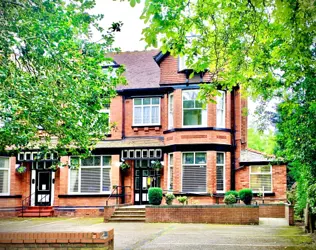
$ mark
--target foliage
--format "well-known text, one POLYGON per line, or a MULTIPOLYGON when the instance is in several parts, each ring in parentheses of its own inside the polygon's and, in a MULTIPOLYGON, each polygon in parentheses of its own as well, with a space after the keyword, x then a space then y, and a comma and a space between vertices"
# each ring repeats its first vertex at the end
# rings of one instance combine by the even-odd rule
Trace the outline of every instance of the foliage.
POLYGON ((291 189, 291 190, 286 192, 287 200, 290 204, 294 205, 296 202, 296 191, 295 189, 291 189))
POLYGON ((148 192, 149 202, 150 204, 155 205, 160 205, 163 197, 162 190, 161 188, 155 187, 151 187, 153 188, 149 188, 148 192))
POLYGON ((165 196, 167 206, 168 205, 172 205, 172 203, 175 198, 174 194, 170 192, 168 192, 165 196))
POLYGON ((16 168, 16 172, 20 174, 21 174, 25 173, 27 169, 26 166, 20 165, 20 166, 16 168))
POLYGON ((308 197, 307 201, 309 204, 311 208, 311 212, 314 214, 316 214, 316 183, 315 183, 309 187, 308 190, 308 194, 307 198, 308 197))
POLYGON ((116 85, 126 82, 122 75, 124 68, 116 69, 117 78, 111 76, 113 69, 103 70, 101 64, 113 62, 107 54, 118 50, 112 48, 115 32, 119 31, 123 23, 113 23, 109 30, 105 30, 97 23, 104 17, 100 15, 91 15, 88 11, 95 6, 95 0, 45 0, 26 0, 24 1, 1 1, 0 6, 0 118, 2 125, 0 129, 0 151, 4 151, 6 147, 14 145, 16 149, 38 146, 47 150, 55 148, 63 155, 71 149, 80 148, 81 152, 88 152, 98 140, 102 139, 111 129, 108 123, 108 116, 98 111, 108 106, 112 98, 116 93, 116 85), (95 42, 91 42, 91 32, 92 28, 102 34, 102 40, 95 42))
POLYGON ((188 197, 186 196, 181 196, 177 197, 177 200, 183 205, 187 204, 188 202, 188 197))
POLYGON ((227 205, 233 204, 237 202, 236 196, 233 194, 227 194, 229 195, 225 195, 224 199, 224 203, 227 205))
POLYGON ((156 169, 160 169, 163 168, 163 167, 160 161, 158 160, 154 161, 151 161, 151 167, 156 169))
POLYGON ((240 198, 246 205, 250 205, 252 200, 253 194, 252 190, 250 189, 244 188, 246 189, 241 189, 238 193, 240 198))
POLYGON ((249 148, 265 153, 270 155, 274 153, 274 149, 276 144, 276 141, 274 133, 272 130, 269 130, 268 133, 264 133, 257 130, 253 128, 248 128, 248 139, 247 143, 249 148))
POLYGON ((130 165, 128 163, 124 162, 122 162, 120 166, 120 169, 124 171, 130 169, 130 165))
POLYGON ((235 196, 237 199, 238 197, 238 192, 234 190, 230 190, 226 192, 225 195, 226 196, 231 195, 231 194, 235 196))

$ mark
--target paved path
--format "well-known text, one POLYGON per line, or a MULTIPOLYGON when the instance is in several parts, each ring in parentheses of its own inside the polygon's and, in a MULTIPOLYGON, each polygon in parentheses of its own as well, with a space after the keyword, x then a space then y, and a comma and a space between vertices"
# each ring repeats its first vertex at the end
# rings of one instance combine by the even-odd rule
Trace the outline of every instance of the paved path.
POLYGON ((29 231, 37 232, 50 231, 99 231, 114 228, 115 232, 115 249, 127 250, 132 249, 197 249, 210 249, 214 250, 221 249, 233 250, 268 249, 297 249, 316 250, 316 244, 311 244, 312 240, 308 235, 304 234, 300 228, 279 225, 271 220, 265 220, 262 225, 245 226, 233 225, 197 224, 155 223, 151 224, 141 223, 103 223, 101 218, 48 218, 30 219, 16 218, 14 219, 0 219, 0 232, 29 231))

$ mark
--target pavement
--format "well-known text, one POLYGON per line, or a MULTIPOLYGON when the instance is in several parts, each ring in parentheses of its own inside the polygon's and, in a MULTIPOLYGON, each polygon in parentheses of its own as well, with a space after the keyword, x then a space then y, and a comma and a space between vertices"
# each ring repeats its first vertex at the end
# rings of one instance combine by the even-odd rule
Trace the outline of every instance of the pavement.
POLYGON ((260 225, 228 225, 206 224, 188 224, 166 223, 103 223, 103 218, 70 218, 24 218, 0 219, 0 232, 57 232, 65 231, 82 232, 89 231, 96 232, 114 228, 115 238, 114 237, 115 248, 120 250, 143 249, 190 249, 235 250, 262 249, 312 250, 316 250, 316 244, 312 242, 310 235, 304 233, 302 229, 298 227, 283 225, 284 221, 272 219, 260 219, 260 225))

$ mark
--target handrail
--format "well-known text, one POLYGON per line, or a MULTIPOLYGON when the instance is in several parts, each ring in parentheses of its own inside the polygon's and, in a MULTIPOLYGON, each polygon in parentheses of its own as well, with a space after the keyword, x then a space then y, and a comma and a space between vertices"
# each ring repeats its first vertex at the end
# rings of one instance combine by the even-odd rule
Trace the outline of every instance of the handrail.
POLYGON ((126 188, 131 188, 131 186, 113 186, 113 189, 110 195, 107 199, 106 202, 106 206, 108 206, 108 202, 115 192, 116 190, 116 206, 118 203, 118 199, 119 195, 118 190, 120 188, 122 188, 122 192, 121 190, 122 194, 119 196, 125 197, 125 188, 128 187, 126 188))
POLYGON ((24 217, 24 208, 28 206, 30 206, 31 201, 31 197, 36 194, 35 193, 34 191, 33 193, 22 200, 22 217, 24 217))

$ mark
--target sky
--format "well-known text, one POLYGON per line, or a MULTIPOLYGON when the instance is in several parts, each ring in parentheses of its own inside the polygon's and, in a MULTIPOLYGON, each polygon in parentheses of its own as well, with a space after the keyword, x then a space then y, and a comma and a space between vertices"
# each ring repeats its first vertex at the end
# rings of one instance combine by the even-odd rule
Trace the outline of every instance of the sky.
MULTIPOLYGON (((146 27, 146 26, 140 18, 143 8, 143 3, 137 4, 132 8, 127 0, 123 1, 119 0, 114 1, 112 0, 96 0, 96 5, 94 9, 89 12, 92 14, 103 14, 104 18, 99 24, 105 29, 111 26, 112 22, 116 22, 121 21, 123 22, 122 30, 116 34, 115 38, 114 47, 120 47, 122 51, 127 51, 144 50, 146 45, 144 41, 141 40, 142 36, 142 29, 146 27)), ((255 127, 254 120, 254 112, 257 105, 254 101, 248 99, 248 127, 255 127)), ((93 32, 93 41, 97 41, 101 38, 97 32, 93 32)))

